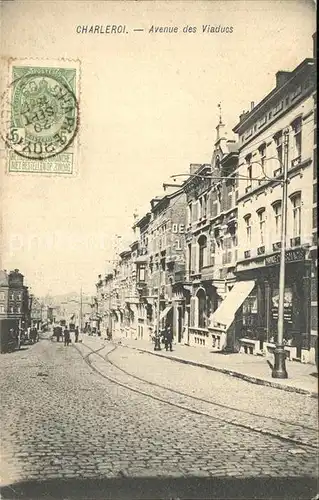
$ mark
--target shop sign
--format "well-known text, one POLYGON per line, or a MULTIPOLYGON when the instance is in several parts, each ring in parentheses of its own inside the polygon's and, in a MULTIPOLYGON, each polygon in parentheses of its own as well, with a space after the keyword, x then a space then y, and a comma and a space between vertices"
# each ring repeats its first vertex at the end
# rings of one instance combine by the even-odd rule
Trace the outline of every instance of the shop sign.
MULTIPOLYGON (((294 262, 301 261, 305 259, 305 250, 301 248, 297 249, 294 249, 286 251, 285 258, 285 262, 294 262)), ((268 266, 276 265, 280 263, 280 253, 276 253, 276 254, 269 256, 265 257, 265 265, 268 266)))
MULTIPOLYGON (((292 289, 289 287, 285 287, 284 296, 284 320, 289 323, 292 323, 292 289)), ((279 289, 275 289, 273 292, 272 301, 272 310, 271 308, 272 316, 273 320, 278 320, 279 300, 279 289)))

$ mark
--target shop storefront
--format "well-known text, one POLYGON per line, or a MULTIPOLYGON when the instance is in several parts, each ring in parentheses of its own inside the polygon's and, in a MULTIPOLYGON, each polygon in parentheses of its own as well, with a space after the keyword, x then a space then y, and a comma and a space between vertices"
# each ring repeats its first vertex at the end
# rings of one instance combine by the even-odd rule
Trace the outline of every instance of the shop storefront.
MULTIPOLYGON (((235 327, 235 337, 238 344, 238 339, 249 339, 260 342, 259 350, 263 351, 268 344, 275 344, 277 339, 277 331, 279 296, 279 273, 280 253, 275 253, 258 261, 258 267, 254 267, 253 261, 245 268, 241 267, 237 272, 238 279, 242 281, 254 279, 255 285, 237 312, 235 327)), ((310 262, 306 257, 306 251, 302 248, 287 250, 286 255, 286 268, 284 302, 284 343, 291 348, 292 358, 302 359, 302 350, 309 350, 310 346, 311 304, 311 288, 310 277, 311 267, 310 262)))

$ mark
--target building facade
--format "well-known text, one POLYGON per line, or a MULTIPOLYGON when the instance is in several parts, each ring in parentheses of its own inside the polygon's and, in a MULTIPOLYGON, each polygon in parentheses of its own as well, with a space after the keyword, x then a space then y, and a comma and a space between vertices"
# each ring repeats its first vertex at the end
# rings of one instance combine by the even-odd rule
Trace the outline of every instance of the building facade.
POLYGON ((315 82, 314 61, 306 58, 293 72, 278 72, 276 76, 276 87, 256 106, 252 105, 250 111, 242 115, 233 131, 239 135, 239 162, 238 175, 247 179, 238 182, 238 238, 240 245, 235 273, 243 292, 236 304, 236 338, 241 339, 241 344, 251 345, 249 339, 257 342, 256 349, 275 341, 277 334, 282 208, 283 186, 282 182, 284 162, 288 162, 288 182, 286 254, 285 313, 285 341, 289 347, 289 355, 293 358, 308 360, 311 344, 311 266, 310 251, 313 235, 312 213, 313 205, 313 95, 315 82))
MULTIPOLYGON (((251 103, 250 110, 242 113, 233 131, 235 139, 229 139, 220 115, 211 163, 191 164, 188 179, 170 194, 152 199, 150 210, 133 225, 136 239, 128 248, 122 251, 105 277, 100 276, 97 286, 96 307, 104 330, 109 329, 113 335, 150 340, 158 330, 171 326, 175 342, 206 348, 267 355, 273 353, 277 336, 279 293, 279 268, 282 237, 283 197, 283 168, 287 165, 288 177, 285 283, 284 326, 285 350, 289 358, 304 362, 314 362, 317 336, 317 282, 317 159, 316 126, 317 112, 314 54, 314 59, 305 59, 292 71, 277 71, 274 89, 257 104, 251 103)), ((314 52, 316 47, 316 35, 314 35, 314 52)))
POLYGON ((148 228, 148 272, 147 276, 148 282, 148 294, 147 301, 149 308, 149 313, 151 332, 169 325, 172 330, 175 341, 182 342, 185 331, 184 324, 186 301, 185 291, 183 285, 185 273, 185 237, 186 215, 186 196, 183 189, 179 189, 161 198, 152 199, 151 204, 151 218, 148 228))
POLYGON ((227 334, 214 323, 214 313, 221 303, 232 286, 235 279, 234 272, 237 255, 237 182, 236 175, 238 160, 238 147, 236 141, 227 139, 221 118, 220 117, 211 163, 207 164, 190 166, 190 179, 184 183, 184 189, 187 195, 188 215, 186 234, 186 274, 190 295, 188 321, 188 344, 220 349, 226 348, 227 343, 227 334))
POLYGON ((8 272, 5 270, 0 270, 0 325, 1 351, 5 350, 5 345, 8 338, 8 333, 10 329, 14 329, 16 331, 19 329, 26 329, 31 323, 31 299, 29 295, 28 287, 24 285, 24 276, 20 273, 18 269, 8 272))

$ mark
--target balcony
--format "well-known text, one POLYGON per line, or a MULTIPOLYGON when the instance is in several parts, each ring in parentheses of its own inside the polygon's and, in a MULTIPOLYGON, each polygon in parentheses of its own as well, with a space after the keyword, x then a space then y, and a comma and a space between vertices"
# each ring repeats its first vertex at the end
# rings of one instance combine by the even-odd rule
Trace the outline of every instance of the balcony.
POLYGON ((281 241, 279 241, 272 244, 273 251, 279 251, 281 248, 281 241))
POLYGON ((290 239, 290 246, 293 247, 300 246, 301 242, 301 240, 300 236, 296 236, 298 237, 294 237, 290 239))
POLYGON ((183 270, 177 270, 179 271, 175 271, 174 276, 175 283, 178 282, 183 282, 185 279, 185 271, 183 270))
POLYGON ((301 162, 301 155, 298 156, 291 161, 291 166, 292 168, 300 164, 301 162))
POLYGON ((206 266, 201 269, 201 276, 202 280, 212 280, 213 278, 214 266, 210 265, 212 266, 206 266))
POLYGON ((251 250, 248 250, 244 251, 244 258, 247 259, 251 257, 251 250))
POLYGON ((282 173, 282 169, 281 167, 275 170, 274 171, 274 177, 279 177, 282 173))
POLYGON ((257 248, 257 255, 263 255, 265 252, 265 246, 263 245, 257 248))

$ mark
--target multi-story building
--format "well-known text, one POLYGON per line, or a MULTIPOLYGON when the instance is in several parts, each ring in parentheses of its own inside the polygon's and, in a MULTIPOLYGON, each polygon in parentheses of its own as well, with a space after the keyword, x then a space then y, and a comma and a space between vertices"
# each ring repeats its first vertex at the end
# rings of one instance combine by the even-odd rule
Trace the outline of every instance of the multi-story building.
MULTIPOLYGON (((311 346, 313 347, 317 336, 318 322, 318 245, 318 236, 317 238, 318 230, 317 197, 317 171, 318 167, 317 158, 317 90, 315 86, 313 94, 313 103, 314 107, 313 122, 313 198, 312 221, 312 231, 313 239, 310 251, 311 251, 311 309, 311 328, 312 332, 311 341, 311 346)), ((316 32, 313 36, 313 56, 315 62, 317 59, 317 36, 316 32)))
POLYGON ((260 103, 251 105, 251 111, 241 114, 239 122, 232 130, 239 135, 238 202, 238 240, 240 244, 235 272, 238 282, 225 301, 224 307, 215 318, 224 326, 235 325, 235 336, 242 343, 260 349, 260 342, 267 344, 276 340, 277 330, 279 285, 279 262, 281 242, 282 203, 283 189, 283 164, 288 161, 288 183, 286 251, 285 314, 285 337, 291 357, 308 360, 311 343, 311 295, 310 282, 311 272, 310 247, 312 243, 313 226, 312 222, 313 198, 312 194, 314 165, 313 130, 313 95, 315 82, 314 59, 306 59, 291 72, 279 71, 276 75, 276 86, 260 103))
POLYGON ((149 261, 149 277, 148 281, 150 290, 153 297, 153 310, 154 326, 162 328, 166 325, 171 326, 175 341, 182 342, 184 329, 184 311, 186 304, 186 298, 183 285, 185 272, 185 236, 186 214, 186 196, 183 189, 179 189, 159 199, 155 198, 151 202, 152 219, 149 228, 149 247, 148 251, 149 261))
POLYGON ((190 166, 190 177, 184 184, 184 189, 187 195, 188 215, 186 234, 186 274, 191 293, 187 322, 188 328, 187 337, 190 344, 221 349, 226 346, 227 339, 224 331, 214 324, 213 313, 221 303, 234 282, 235 277, 233 273, 236 264, 237 252, 237 211, 236 204, 237 188, 236 171, 238 160, 238 147, 235 140, 228 140, 224 131, 224 126, 220 117, 211 163, 207 164, 190 166))
POLYGON ((153 313, 153 300, 152 291, 149 286, 148 280, 149 276, 148 259, 149 230, 150 222, 152 217, 150 211, 135 222, 133 229, 138 236, 137 245, 137 252, 135 260, 135 268, 136 274, 135 278, 136 290, 136 301, 134 305, 131 301, 131 308, 134 309, 137 321, 137 338, 149 340, 152 333, 152 326, 154 322, 153 313))
POLYGON ((33 296, 32 295, 31 308, 31 320, 32 326, 38 327, 39 329, 41 325, 43 320, 43 312, 44 306, 42 302, 37 298, 33 296))
POLYGON ((31 320, 30 311, 31 306, 28 287, 24 285, 24 276, 20 273, 18 269, 8 272, 5 270, 0 270, 0 321, 1 343, 4 342, 10 328, 16 329, 21 328, 27 328, 30 324, 31 320))

